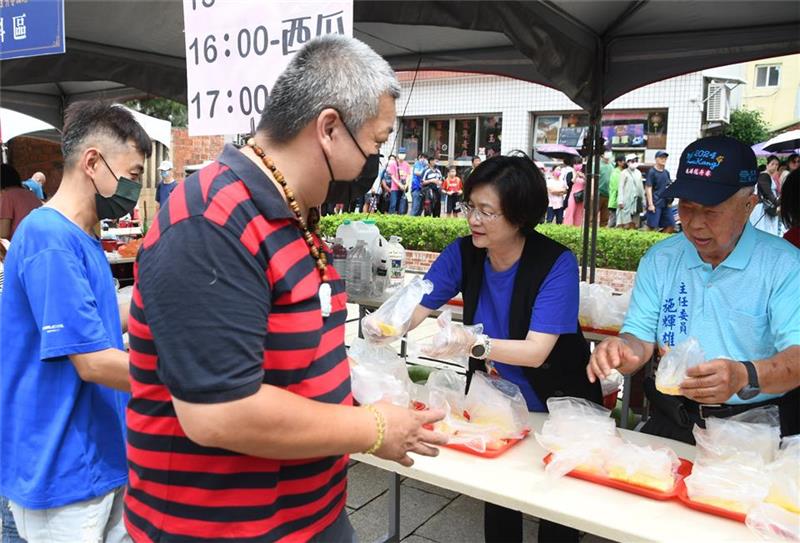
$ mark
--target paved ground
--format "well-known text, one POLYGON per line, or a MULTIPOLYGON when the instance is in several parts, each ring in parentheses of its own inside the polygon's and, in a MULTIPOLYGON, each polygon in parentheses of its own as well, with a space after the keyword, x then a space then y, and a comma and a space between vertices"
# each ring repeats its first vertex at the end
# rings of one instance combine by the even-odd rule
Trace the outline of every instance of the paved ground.
MULTIPOLYGON (((401 486, 401 538, 404 543, 483 543, 483 504, 479 500, 404 477, 401 486)), ((361 543, 372 543, 382 539, 388 528, 388 491, 390 476, 388 472, 365 464, 353 462, 349 472, 347 508, 353 525, 361 543)), ((348 320, 353 319, 346 327, 346 344, 350 344, 357 335, 357 325, 358 309, 356 305, 348 304, 348 320)), ((434 319, 429 319, 410 335, 410 342, 423 340, 434 334, 437 329, 434 319)), ((524 542, 536 543, 537 519, 526 516, 524 522, 524 542)), ((591 535, 585 535, 582 543, 607 543, 608 540, 591 535)))

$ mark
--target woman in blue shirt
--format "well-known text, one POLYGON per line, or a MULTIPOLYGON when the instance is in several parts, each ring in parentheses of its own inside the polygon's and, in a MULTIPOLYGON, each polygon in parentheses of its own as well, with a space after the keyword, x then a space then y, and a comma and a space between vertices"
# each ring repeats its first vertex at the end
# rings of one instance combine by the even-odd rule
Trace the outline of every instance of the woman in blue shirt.
MULTIPOLYGON (((590 384, 585 371, 590 352, 578 324, 579 280, 577 259, 569 249, 534 231, 548 205, 546 181, 532 161, 526 156, 500 156, 481 163, 469 177, 464 188, 464 210, 472 235, 451 243, 434 263, 426 276, 434 285, 434 291, 422 300, 413 317, 411 327, 415 327, 434 311, 461 292, 464 299, 464 320, 466 324, 483 323, 485 333, 475 338, 466 333, 460 344, 448 346, 449 353, 470 354, 470 370, 495 372, 520 387, 530 411, 545 412, 547 399, 552 396, 582 397, 601 403, 599 383, 590 384)), ((522 513, 487 503, 485 509, 485 541, 522 541, 522 513)), ((538 541, 578 541, 578 531, 543 520, 539 524, 538 541)))

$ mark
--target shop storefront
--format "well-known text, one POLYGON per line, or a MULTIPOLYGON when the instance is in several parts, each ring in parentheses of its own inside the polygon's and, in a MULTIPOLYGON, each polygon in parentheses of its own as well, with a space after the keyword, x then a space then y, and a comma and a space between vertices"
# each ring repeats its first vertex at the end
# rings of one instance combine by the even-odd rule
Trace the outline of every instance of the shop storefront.
MULTIPOLYGON (((605 143, 605 149, 616 154, 636 154, 642 163, 653 163, 657 151, 667 149, 667 123, 668 111, 664 108, 651 110, 607 111, 602 119, 602 132, 605 143)), ((576 148, 582 147, 584 138, 588 135, 589 121, 588 115, 574 112, 547 112, 533 114, 532 149, 544 144, 559 144, 576 148)))
MULTIPOLYGON (((505 154, 520 150, 531 155, 537 144, 558 143, 579 148, 588 134, 588 115, 558 90, 527 82, 495 76, 444 72, 420 72, 412 89, 413 72, 399 73, 402 90, 396 106, 403 113, 396 123, 397 140, 392 136, 381 152, 385 155, 396 152, 400 146, 407 148, 409 159, 415 159, 421 151, 437 157, 441 166, 454 162, 460 174, 468 170, 471 156, 477 155, 484 159, 498 152, 505 154)), ((704 74, 695 72, 645 86, 616 99, 607 106, 603 120, 603 132, 609 150, 618 153, 636 153, 644 164, 653 164, 657 150, 666 150, 669 154, 667 169, 676 172, 681 151, 702 134, 703 104, 697 100, 704 95, 704 74)))
POLYGON ((400 120, 401 132, 398 146, 406 148, 408 159, 413 160, 421 153, 437 158, 441 162, 463 167, 469 166, 473 156, 490 157, 500 153, 502 137, 502 116, 498 114, 478 115, 451 117, 424 117, 404 118, 400 120))

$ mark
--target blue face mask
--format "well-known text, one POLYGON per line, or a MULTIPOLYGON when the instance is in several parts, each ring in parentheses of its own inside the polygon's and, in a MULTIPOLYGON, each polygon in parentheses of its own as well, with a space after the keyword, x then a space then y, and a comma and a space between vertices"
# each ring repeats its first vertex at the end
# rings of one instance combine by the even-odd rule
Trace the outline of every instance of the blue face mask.
POLYGON ((160 176, 162 180, 166 180, 169 176, 169 171, 161 171, 160 174, 160 176))

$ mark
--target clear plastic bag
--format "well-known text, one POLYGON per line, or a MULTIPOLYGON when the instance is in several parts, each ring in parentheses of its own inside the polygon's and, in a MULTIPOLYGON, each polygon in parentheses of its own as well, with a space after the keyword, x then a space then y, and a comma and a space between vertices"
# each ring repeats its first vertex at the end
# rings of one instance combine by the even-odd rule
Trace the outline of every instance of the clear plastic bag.
POLYGON ((466 397, 466 408, 470 416, 470 421, 474 424, 488 428, 492 428, 497 438, 521 438, 529 428, 527 404, 518 386, 497 376, 490 376, 483 372, 476 372, 472 378, 469 392, 466 397))
MULTIPOLYGON (((800 514, 800 435, 784 438, 775 460, 767 468, 771 481, 770 491, 766 500, 767 502, 781 507, 796 514, 800 514)), ((800 517, 797 517, 799 523, 800 517)))
POLYGON ((767 496, 770 486, 770 479, 767 473, 754 467, 733 461, 702 465, 694 464, 692 473, 684 479, 689 497, 692 501, 704 503, 739 513, 746 513, 753 507, 763 502, 767 496))
POLYGON ((698 365, 704 361, 704 354, 698 341, 691 336, 685 341, 672 348, 660 361, 656 372, 655 381, 657 390, 667 395, 681 395, 680 384, 686 379, 688 368, 698 365))
POLYGON ((133 286, 128 286, 120 289, 116 292, 118 305, 119 304, 127 303, 131 302, 133 294, 133 286))
POLYGON ((620 330, 630 302, 631 295, 630 291, 621 295, 615 295, 614 290, 610 287, 596 283, 580 282, 580 291, 579 318, 581 325, 601 329, 620 330))
POLYGON ((606 377, 601 379, 601 387, 603 398, 617 391, 624 385, 624 376, 616 370, 612 370, 610 374, 606 377))
POLYGON ((450 370, 443 370, 430 375, 427 386, 429 390, 430 407, 445 410, 446 414, 445 418, 434 426, 435 430, 448 435, 450 444, 460 444, 478 452, 495 449, 505 444, 505 440, 522 438, 529 431, 527 406, 519 388, 511 382, 479 372, 474 374, 468 395, 464 396, 465 378, 450 370))
POLYGON ((800 516, 786 511, 776 506, 768 504, 761 504, 752 508, 748 513, 746 519, 746 525, 752 531, 762 540, 767 541, 785 541, 796 542, 800 541, 800 516))
POLYGON ((779 457, 786 454, 800 455, 800 434, 789 436, 784 436, 781 441, 780 448, 778 454, 779 457))
POLYGON ((399 406, 407 407, 411 400, 412 383, 409 377, 404 361, 392 350, 388 348, 370 344, 360 338, 356 338, 351 346, 349 351, 352 393, 356 401, 363 406, 385 400, 399 406))
POLYGON ((429 341, 422 343, 408 343, 408 354, 412 357, 424 356, 452 362, 467 369, 469 361, 469 349, 479 334, 483 333, 483 324, 469 325, 464 325, 452 322, 452 311, 448 309, 440 314, 437 320, 439 331, 431 337, 429 341))
POLYGON ((433 283, 416 276, 410 283, 399 289, 374 312, 362 319, 362 330, 366 339, 371 343, 385 345, 401 338, 407 331, 415 309, 425 295, 431 293, 433 289, 433 283))
POLYGON ((647 446, 641 446, 629 443, 625 443, 609 451, 604 468, 610 478, 653 489, 666 493, 674 487, 677 471, 680 465, 680 460, 675 452, 667 448, 654 448, 647 446))
POLYGON ((752 466, 761 469, 774 460, 779 448, 780 432, 779 409, 773 405, 750 410, 738 415, 726 419, 710 418, 706 420, 706 430, 695 426, 693 433, 697 446, 696 464, 709 464, 717 462, 735 462, 752 466))
POLYGON ((462 412, 465 408, 465 404, 466 398, 465 394, 466 382, 466 377, 451 370, 438 370, 431 373, 425 386, 428 391, 428 397, 429 401, 428 406, 434 409, 443 409, 447 414, 451 411, 462 412))
POLYGON ((563 476, 575 469, 604 474, 607 451, 619 446, 622 442, 618 435, 614 420, 610 418, 611 411, 584 399, 565 397, 554 397, 547 401, 549 416, 543 425, 541 432, 534 434, 540 445, 553 455, 545 470, 548 475, 554 477, 563 476))

